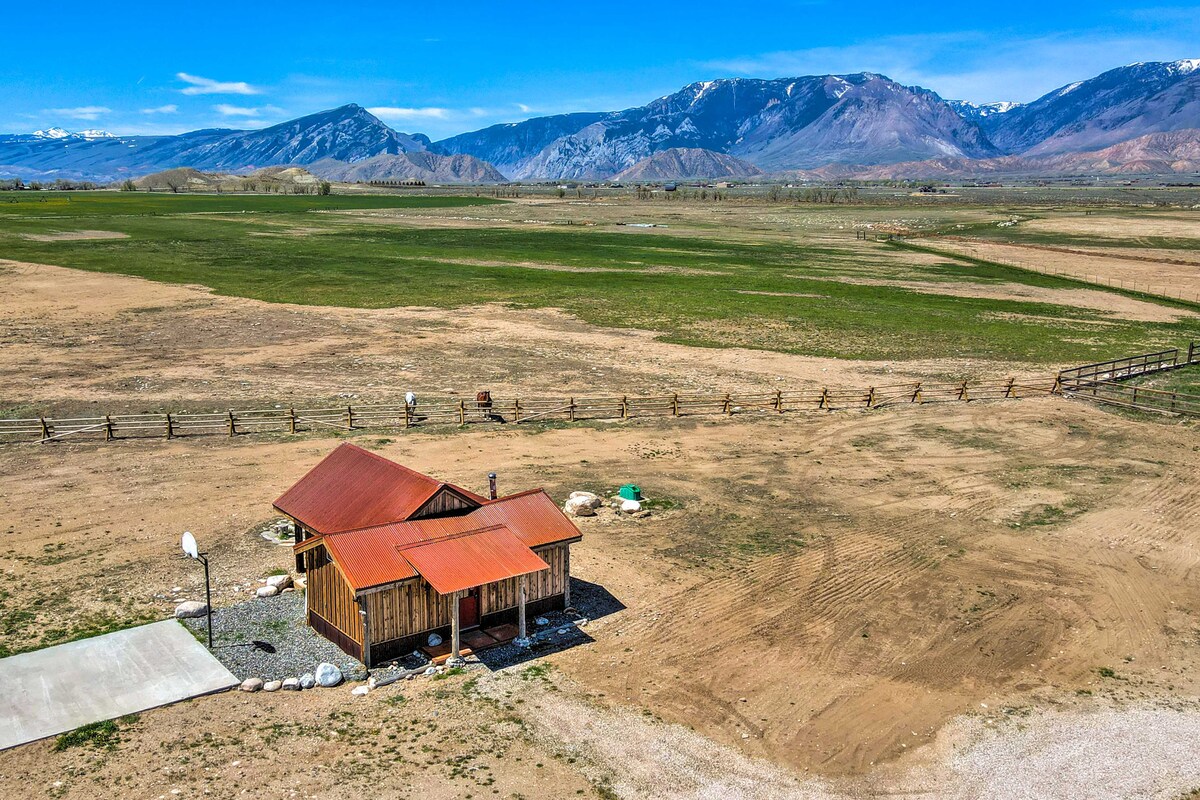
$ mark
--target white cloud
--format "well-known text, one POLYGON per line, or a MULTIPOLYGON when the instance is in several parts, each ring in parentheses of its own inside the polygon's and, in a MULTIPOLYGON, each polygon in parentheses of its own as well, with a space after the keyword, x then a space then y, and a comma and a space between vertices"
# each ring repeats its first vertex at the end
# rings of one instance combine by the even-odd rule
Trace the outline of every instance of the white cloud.
POLYGON ((101 106, 81 106, 83 107, 45 109, 42 113, 63 117, 69 117, 74 119, 94 121, 101 115, 111 113, 112 109, 101 106))
POLYGON ((515 106, 523 113, 529 113, 533 111, 533 107, 530 106, 523 103, 516 103, 515 106))
POLYGON ((223 116, 238 117, 256 118, 264 114, 272 116, 278 116, 285 113, 283 109, 273 105, 269 105, 260 107, 249 107, 237 106, 226 104, 217 104, 213 108, 223 116))
POLYGON ((394 107, 371 107, 366 110, 380 119, 387 120, 434 119, 446 119, 451 115, 450 109, 434 107, 416 108, 394 107))
POLYGON ((152 108, 145 108, 141 110, 141 114, 175 114, 178 110, 178 106, 174 104, 168 104, 152 108))
POLYGON ((191 85, 179 90, 185 95, 225 94, 248 95, 260 94, 261 90, 245 82, 223 82, 186 73, 179 71, 176 78, 191 85))

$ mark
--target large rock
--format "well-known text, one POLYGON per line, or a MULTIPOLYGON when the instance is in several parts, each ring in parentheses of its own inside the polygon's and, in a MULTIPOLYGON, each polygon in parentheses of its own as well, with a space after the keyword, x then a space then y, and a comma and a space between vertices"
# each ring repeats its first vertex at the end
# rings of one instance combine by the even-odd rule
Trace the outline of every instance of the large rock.
POLYGON ((569 499, 579 501, 586 501, 593 509, 598 508, 603 504, 602 498, 594 493, 582 491, 570 492, 569 499))
POLYGON ((355 696, 362 696, 368 694, 370 690, 369 686, 364 685, 360 685, 352 690, 351 694, 355 696))
POLYGON ((278 691, 282 688, 283 682, 280 680, 272 680, 263 684, 263 691, 270 692, 278 691))
POLYGON ((565 502, 563 509, 567 515, 577 517, 586 517, 595 516, 596 512, 594 507, 588 498, 581 498, 572 497, 565 502))
POLYGON ((264 684, 263 680, 259 678, 248 678, 240 684, 239 689, 246 692, 256 692, 263 688, 264 684))
POLYGON ((299 682, 300 687, 304 689, 312 689, 316 684, 315 676, 311 673, 305 673, 300 677, 299 682))
POLYGON ((281 689, 288 691, 301 691, 301 683, 299 679, 292 677, 282 680, 281 689))
POLYGON ((266 586, 273 586, 280 590, 293 586, 293 581, 290 574, 285 574, 283 575, 279 575, 271 576, 266 579, 266 586))
POLYGON ((175 607, 174 615, 176 619, 202 617, 208 615, 208 605, 200 601, 185 601, 180 603, 175 607))
POLYGON ((279 588, 275 586, 266 585, 259 587, 256 591, 256 596, 260 598, 265 598, 275 596, 279 594, 279 588))
POLYGON ((641 503, 635 500, 628 499, 621 502, 620 509, 623 513, 632 514, 642 511, 641 503))
POLYGON ((316 669, 314 675, 317 684, 323 687, 333 687, 338 685, 343 681, 343 676, 339 668, 331 663, 326 662, 320 664, 316 669))
POLYGON ((443 638, 439 635, 435 633, 430 633, 427 639, 427 646, 432 647, 437 647, 443 643, 443 638))

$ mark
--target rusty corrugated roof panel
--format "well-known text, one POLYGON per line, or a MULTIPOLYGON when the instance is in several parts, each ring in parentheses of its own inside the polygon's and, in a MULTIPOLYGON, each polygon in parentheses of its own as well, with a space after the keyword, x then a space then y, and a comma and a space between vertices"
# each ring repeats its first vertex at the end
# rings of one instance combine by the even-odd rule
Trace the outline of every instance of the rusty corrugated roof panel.
POLYGON ((398 548, 398 553, 437 591, 443 595, 477 586, 548 569, 549 565, 524 544, 506 526, 498 525, 433 540, 419 542, 398 548))
POLYGON ((349 443, 344 443, 331 453, 274 503, 277 509, 300 522, 308 529, 321 533, 332 533, 405 520, 419 509, 442 488, 449 488, 476 503, 486 502, 480 496, 414 471, 349 443))
MULTIPOLYGON (((399 550, 415 543, 433 541, 491 527, 502 526, 528 548, 532 548, 580 538, 580 532, 545 493, 539 489, 488 502, 464 515, 436 518, 426 518, 330 534, 321 537, 355 591, 409 579, 418 576, 412 564, 400 557, 399 550)), ((306 548, 314 545, 310 539, 296 546, 306 548)))

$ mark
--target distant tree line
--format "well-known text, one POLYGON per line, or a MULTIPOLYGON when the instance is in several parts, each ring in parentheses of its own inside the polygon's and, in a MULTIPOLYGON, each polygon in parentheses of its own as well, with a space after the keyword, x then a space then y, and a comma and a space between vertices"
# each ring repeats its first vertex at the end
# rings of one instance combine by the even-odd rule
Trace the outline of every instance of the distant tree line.
POLYGON ((58 179, 52 182, 31 181, 27 184, 20 178, 0 180, 0 191, 33 190, 92 190, 100 188, 99 184, 89 181, 80 181, 65 179, 58 179))

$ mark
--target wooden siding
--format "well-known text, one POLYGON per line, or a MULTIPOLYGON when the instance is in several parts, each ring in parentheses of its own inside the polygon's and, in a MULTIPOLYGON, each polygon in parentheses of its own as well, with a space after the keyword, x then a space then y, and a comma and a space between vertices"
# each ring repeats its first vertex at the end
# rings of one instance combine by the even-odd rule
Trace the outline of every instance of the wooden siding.
POLYGON ((419 509, 408 518, 411 519, 418 519, 426 517, 433 517, 458 514, 476 508, 478 504, 468 500, 447 488, 443 488, 419 509))
POLYGON ((357 644, 362 645, 362 620, 353 593, 336 566, 329 558, 325 546, 318 546, 304 554, 307 579, 306 592, 307 609, 338 629, 357 644))
MULTIPOLYGON (((452 608, 450 596, 441 596, 423 579, 418 578, 381 591, 364 595, 368 617, 372 645, 451 625, 452 608)), ((546 547, 535 551, 551 568, 528 576, 528 602, 564 593, 567 581, 567 544, 546 547)), ((519 603, 518 578, 511 578, 480 587, 480 616, 516 607, 519 603)))

